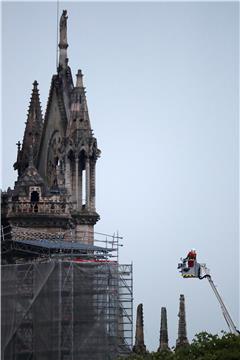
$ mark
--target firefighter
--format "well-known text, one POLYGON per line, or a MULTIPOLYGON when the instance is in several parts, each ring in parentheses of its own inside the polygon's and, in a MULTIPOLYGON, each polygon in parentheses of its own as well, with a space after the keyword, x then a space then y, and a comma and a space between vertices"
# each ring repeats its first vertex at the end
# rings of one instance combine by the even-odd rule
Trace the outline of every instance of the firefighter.
POLYGON ((188 266, 190 268, 192 268, 193 267, 196 260, 196 255, 197 257, 196 251, 195 249, 191 249, 188 254, 187 256, 188 266))

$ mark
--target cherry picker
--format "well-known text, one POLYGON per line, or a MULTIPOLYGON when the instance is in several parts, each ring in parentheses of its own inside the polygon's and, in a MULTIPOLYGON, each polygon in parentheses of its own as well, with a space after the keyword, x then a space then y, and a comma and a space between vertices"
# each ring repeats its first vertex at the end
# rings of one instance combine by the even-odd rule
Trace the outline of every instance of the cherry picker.
POLYGON ((181 262, 178 264, 178 268, 183 278, 197 278, 201 280, 205 278, 207 279, 219 303, 224 317, 230 331, 232 333, 236 335, 240 335, 240 333, 237 329, 224 303, 214 283, 210 274, 210 272, 206 265, 207 264, 201 264, 197 262, 196 257, 193 261, 192 259, 189 260, 188 256, 187 258, 180 258, 181 262))

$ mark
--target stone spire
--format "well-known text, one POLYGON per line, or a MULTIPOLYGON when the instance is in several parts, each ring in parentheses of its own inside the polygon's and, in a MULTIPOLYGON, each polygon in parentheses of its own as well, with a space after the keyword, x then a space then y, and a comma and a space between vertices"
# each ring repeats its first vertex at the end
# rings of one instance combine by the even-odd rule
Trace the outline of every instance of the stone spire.
MULTIPOLYGON (((75 177, 72 173, 68 180, 66 177, 66 184, 72 184, 72 188, 69 188, 69 191, 72 195, 72 199, 76 201, 76 210, 82 210, 82 206, 84 205, 84 209, 90 211, 95 211, 95 166, 97 159, 100 155, 100 151, 97 147, 97 141, 92 132, 89 116, 86 97, 82 79, 83 75, 80 69, 78 71, 76 81, 76 85, 72 91, 71 95, 70 112, 70 119, 68 125, 66 135, 67 133, 66 139, 67 145, 71 151, 72 154, 75 159, 75 177), (85 190, 86 194, 82 193, 83 188, 82 183, 84 170, 86 174, 86 181, 85 190)), ((67 162, 72 159, 66 159, 67 162)), ((72 164, 69 168, 73 168, 72 164)), ((65 176, 69 176, 67 172, 65 176)))
POLYGON ((83 85, 83 75, 80 69, 76 75, 76 85, 72 91, 71 96, 70 115, 70 119, 67 131, 67 136, 70 136, 71 138, 76 137, 76 131, 78 131, 78 136, 74 140, 78 142, 80 137, 92 137, 92 133, 89 115, 88 111, 86 95, 85 88, 83 85))
POLYGON ((18 154, 16 163, 14 165, 14 169, 18 171, 19 177, 27 167, 29 162, 29 154, 30 148, 32 145, 33 159, 33 164, 36 165, 37 158, 39 149, 42 131, 43 125, 43 120, 40 100, 39 96, 38 85, 37 81, 34 80, 33 87, 28 113, 24 135, 22 144, 22 148, 20 150, 20 142, 17 143, 18 149, 18 154))
POLYGON ((135 344, 133 348, 133 352, 141 354, 142 353, 146 353, 146 347, 144 343, 144 331, 143 312, 143 304, 139 304, 137 308, 136 328, 135 337, 135 344))
POLYGON ((67 50, 68 46, 67 39, 67 18, 68 20, 67 14, 67 10, 63 10, 62 17, 61 15, 60 22, 59 30, 60 32, 59 51, 59 63, 60 67, 65 68, 67 67, 68 60, 67 55, 67 50))
POLYGON ((85 91, 83 84, 83 75, 80 69, 78 71, 76 81, 76 85, 72 90, 70 94, 70 104, 69 119, 66 132, 66 147, 68 150, 64 160, 65 166, 65 183, 67 191, 73 204, 74 213, 73 218, 76 225, 76 238, 88 243, 93 243, 93 227, 99 219, 99 216, 96 212, 95 200, 96 198, 96 182, 95 177, 97 160, 100 155, 100 151, 97 146, 97 140, 93 135, 90 122, 85 91))
POLYGON ((176 348, 180 347, 181 346, 185 346, 189 344, 187 337, 186 323, 185 304, 185 300, 184 295, 181 294, 180 297, 179 311, 178 315, 179 319, 178 328, 178 338, 176 342, 176 348))
POLYGON ((160 345, 158 349, 158 351, 166 350, 170 350, 168 344, 168 335, 167 318, 167 311, 165 307, 162 307, 161 310, 161 318, 160 335, 160 345))

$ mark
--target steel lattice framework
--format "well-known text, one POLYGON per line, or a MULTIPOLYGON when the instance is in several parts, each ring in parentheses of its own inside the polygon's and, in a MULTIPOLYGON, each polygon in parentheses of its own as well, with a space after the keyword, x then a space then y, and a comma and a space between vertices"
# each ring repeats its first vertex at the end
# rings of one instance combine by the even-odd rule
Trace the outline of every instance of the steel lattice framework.
MULTIPOLYGON (((128 354, 132 347, 133 327, 132 317, 133 313, 132 274, 132 265, 119 265, 117 253, 116 259, 110 260, 88 259, 82 258, 67 259, 63 257, 45 258, 38 257, 33 261, 2 265, 2 359, 40 359, 85 359, 98 360, 113 359, 120 355, 128 354)), ((117 249, 116 244, 111 244, 113 248, 117 249)))

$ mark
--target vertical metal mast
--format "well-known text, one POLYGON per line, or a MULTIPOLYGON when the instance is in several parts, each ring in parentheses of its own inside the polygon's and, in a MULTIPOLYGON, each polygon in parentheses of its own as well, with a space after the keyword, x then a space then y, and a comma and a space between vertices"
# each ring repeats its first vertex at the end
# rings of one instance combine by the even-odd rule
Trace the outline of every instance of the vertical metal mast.
POLYGON ((57 8, 56 13, 57 11, 56 20, 56 31, 57 29, 56 38, 56 71, 58 68, 58 48, 59 34, 58 29, 59 13, 59 0, 57 0, 57 8))

